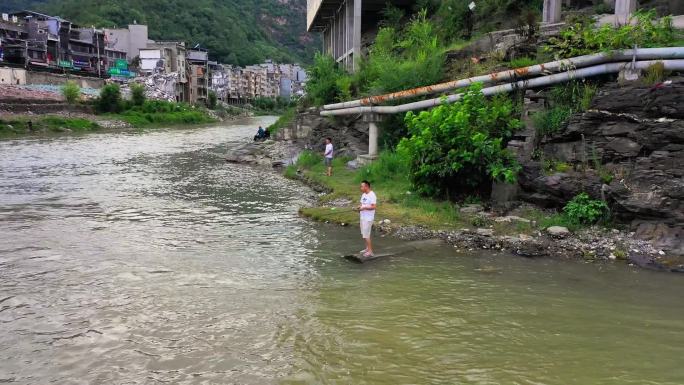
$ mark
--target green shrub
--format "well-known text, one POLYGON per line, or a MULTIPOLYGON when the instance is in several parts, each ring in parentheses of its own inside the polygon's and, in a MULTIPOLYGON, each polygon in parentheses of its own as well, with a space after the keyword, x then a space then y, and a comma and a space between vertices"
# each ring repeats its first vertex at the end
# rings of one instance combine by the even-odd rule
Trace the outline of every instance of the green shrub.
POLYGON ((218 98, 217 94, 213 91, 209 91, 208 96, 207 103, 207 107, 212 110, 215 110, 217 106, 218 102, 218 98))
POLYGON ((145 92, 145 88, 143 85, 139 84, 132 84, 131 87, 131 100, 133 105, 137 106, 141 106, 145 103, 146 99, 145 92))
POLYGON ((61 88, 61 92, 66 102, 70 105, 75 104, 80 98, 80 88, 74 81, 68 81, 63 84, 61 88))
POLYGON ((597 28, 593 19, 589 18, 581 19, 562 30, 559 36, 551 38, 545 50, 553 53, 556 58, 566 58, 611 50, 630 49, 636 46, 642 48, 667 46, 673 43, 676 37, 671 17, 666 17, 658 20, 655 11, 639 11, 633 15, 633 23, 617 26, 606 24, 597 28))
POLYGON ((546 135, 550 135, 559 132, 563 128, 564 128, 573 112, 571 108, 562 106, 557 106, 547 110, 538 112, 533 115, 533 123, 539 135, 543 136, 546 135))
POLYGON ((563 212, 566 217, 572 222, 584 225, 590 225, 595 223, 602 219, 606 218, 608 214, 608 207, 604 201, 591 199, 587 193, 581 193, 576 196, 564 207, 563 212))
POLYGON ((100 95, 97 99, 95 105, 97 111, 101 113, 118 113, 123 109, 123 105, 121 97, 120 87, 116 84, 108 84, 103 87, 100 92, 100 95))
POLYGON ((332 56, 317 53, 314 58, 314 64, 308 68, 308 79, 306 85, 306 89, 307 97, 314 105, 319 106, 338 101, 341 95, 341 92, 337 84, 338 80, 343 77, 348 76, 338 65, 332 56))
POLYGON ((654 85, 663 81, 665 77, 665 72, 666 72, 664 63, 658 62, 648 67, 645 71, 645 74, 643 78, 643 83, 650 86, 654 85))
POLYGON ((506 142, 514 132, 522 126, 517 118, 511 100, 498 98, 489 102, 481 92, 482 85, 476 84, 465 92, 459 102, 452 104, 443 104, 429 111, 424 111, 417 115, 412 112, 407 113, 406 120, 410 136, 399 143, 399 151, 405 151, 410 161, 410 178, 416 189, 424 195, 454 198, 484 188, 494 180, 515 182, 520 166, 505 148, 506 142))
POLYGON ((553 159, 545 159, 542 163, 542 167, 546 175, 551 175, 557 173, 564 173, 568 171, 572 170, 572 165, 565 162, 561 162, 553 159))

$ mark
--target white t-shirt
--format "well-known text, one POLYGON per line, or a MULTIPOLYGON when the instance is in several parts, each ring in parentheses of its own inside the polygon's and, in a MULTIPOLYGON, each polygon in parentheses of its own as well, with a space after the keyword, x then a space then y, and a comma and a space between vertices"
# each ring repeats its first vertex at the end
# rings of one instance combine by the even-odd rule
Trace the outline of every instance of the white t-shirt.
POLYGON ((330 144, 326 144, 325 151, 325 157, 331 159, 333 158, 333 147, 332 143, 328 143, 330 144))
MULTIPOLYGON (((372 190, 371 192, 362 194, 360 202, 362 206, 368 206, 373 204, 377 204, 377 199, 375 194, 372 190)), ((360 213, 360 221, 374 221, 375 211, 377 210, 361 210, 360 213)))

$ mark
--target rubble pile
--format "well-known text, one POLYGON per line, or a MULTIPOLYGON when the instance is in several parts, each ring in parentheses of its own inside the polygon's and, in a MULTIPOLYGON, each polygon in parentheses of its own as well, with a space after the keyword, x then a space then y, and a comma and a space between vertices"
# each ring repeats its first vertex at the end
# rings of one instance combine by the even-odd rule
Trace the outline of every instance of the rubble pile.
MULTIPOLYGON (((148 99, 174 101, 176 100, 175 93, 176 85, 179 77, 178 73, 163 74, 159 73, 156 73, 151 75, 138 77, 135 79, 135 83, 143 84, 145 88, 145 94, 148 99)), ((122 95, 125 97, 129 97, 130 93, 130 84, 124 84, 121 88, 122 95)))
POLYGON ((58 89, 57 92, 51 90, 42 90, 34 87, 32 88, 26 88, 30 86, 10 85, 0 85, 0 100, 4 101, 19 100, 29 100, 52 101, 59 102, 64 99, 58 89))

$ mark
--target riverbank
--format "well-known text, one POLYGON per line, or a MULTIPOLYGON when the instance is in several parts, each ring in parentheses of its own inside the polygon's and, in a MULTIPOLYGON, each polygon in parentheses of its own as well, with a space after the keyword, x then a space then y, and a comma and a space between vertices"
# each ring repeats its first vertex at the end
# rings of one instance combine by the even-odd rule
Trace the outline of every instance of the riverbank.
MULTIPOLYGON (((684 272, 684 257, 669 254, 646 241, 637 239, 635 234, 617 225, 583 227, 570 225, 555 211, 542 209, 528 204, 524 204, 506 213, 496 213, 480 202, 456 204, 421 197, 412 192, 407 181, 394 179, 374 183, 373 188, 379 198, 379 207, 376 219, 376 229, 383 236, 389 236, 407 240, 438 238, 460 251, 472 251, 480 249, 513 253, 520 256, 533 258, 544 257, 581 260, 589 262, 620 262, 635 266, 661 271, 684 272)), ((334 176, 330 178, 324 175, 324 166, 317 158, 304 155, 297 164, 285 168, 285 177, 302 181, 320 193, 317 204, 300 209, 300 214, 313 220, 345 226, 356 226, 358 215, 353 209, 358 199, 358 184, 369 173, 368 169, 353 170, 346 167, 346 159, 336 159, 334 163, 334 176)))
POLYGON ((218 114, 211 112, 194 111, 190 113, 120 114, 105 114, 99 115, 81 112, 31 113, 14 113, 6 112, 0 113, 0 139, 10 139, 28 136, 37 136, 97 132, 108 132, 114 130, 130 130, 163 128, 192 125, 193 126, 236 121, 245 117, 238 115, 218 114))

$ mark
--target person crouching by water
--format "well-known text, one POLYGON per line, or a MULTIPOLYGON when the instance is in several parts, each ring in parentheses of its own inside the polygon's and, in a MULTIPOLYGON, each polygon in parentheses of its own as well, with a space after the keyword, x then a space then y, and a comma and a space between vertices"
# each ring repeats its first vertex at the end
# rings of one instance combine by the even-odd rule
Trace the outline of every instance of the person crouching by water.
POLYGON ((265 131, 260 125, 257 132, 257 133, 254 138, 254 141, 265 140, 269 138, 270 137, 270 133, 267 128, 265 131))
POLYGON ((360 189, 362 193, 358 209, 360 213, 360 226, 362 237, 365 242, 366 248, 360 252, 365 257, 373 257, 373 251, 371 239, 371 232, 374 220, 377 202, 377 198, 374 192, 372 191, 370 182, 366 180, 361 182, 360 189))
POLYGON ((329 137, 328 136, 325 140, 325 148, 324 155, 325 165, 327 169, 326 175, 329 177, 333 176, 332 175, 332 163, 334 155, 333 154, 334 150, 331 138, 329 137))

